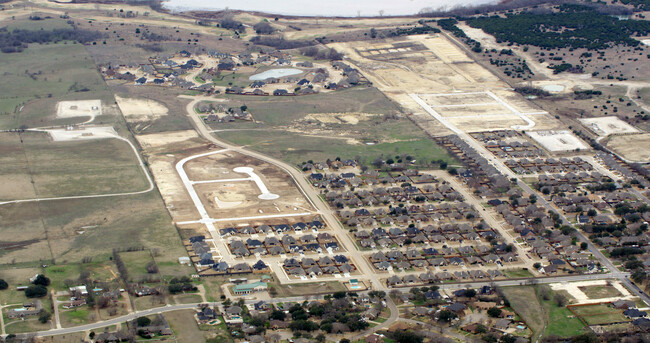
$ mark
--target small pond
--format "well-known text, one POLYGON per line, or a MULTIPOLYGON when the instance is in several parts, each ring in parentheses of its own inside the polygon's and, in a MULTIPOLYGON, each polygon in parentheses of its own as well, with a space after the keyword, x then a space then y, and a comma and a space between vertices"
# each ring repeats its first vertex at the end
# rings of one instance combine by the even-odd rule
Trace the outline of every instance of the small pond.
POLYGON ((279 78, 294 75, 300 74, 304 71, 298 69, 292 68, 284 68, 280 69, 273 69, 269 70, 250 76, 249 79, 254 81, 263 80, 270 78, 279 78))
POLYGON ((561 85, 551 84, 547 85, 542 86, 543 90, 550 92, 560 92, 564 91, 565 87, 566 86, 561 85))

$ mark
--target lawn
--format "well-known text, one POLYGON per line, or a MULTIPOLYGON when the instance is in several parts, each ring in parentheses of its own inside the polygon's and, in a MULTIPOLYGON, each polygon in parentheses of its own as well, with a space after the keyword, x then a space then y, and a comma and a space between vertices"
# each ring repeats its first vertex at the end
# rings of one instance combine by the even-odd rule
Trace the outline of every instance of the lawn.
POLYGON ((133 298, 134 300, 135 306, 137 311, 140 311, 149 309, 153 308, 162 307, 166 305, 164 301, 160 302, 161 298, 156 296, 145 296, 143 297, 137 297, 133 298))
POLYGON ((551 300, 549 301, 541 301, 546 311, 548 318, 548 323, 544 332, 544 336, 553 335, 563 337, 572 337, 584 333, 584 324, 565 307, 559 307, 551 300))
POLYGON ((606 304, 597 304, 599 305, 579 306, 575 306, 571 307, 572 311, 578 316, 584 320, 587 324, 592 325, 607 324, 612 323, 627 322, 630 320, 622 314, 622 311, 611 307, 606 304))
POLYGON ((526 269, 520 268, 522 269, 516 269, 504 270, 503 273, 509 278, 529 278, 534 276, 526 269))
POLYGON ((61 325, 64 327, 69 327, 81 325, 97 321, 94 312, 92 315, 91 312, 94 311, 86 306, 78 308, 69 310, 59 309, 59 317, 61 321, 61 325))
POLYGON ((612 286, 606 285, 598 286, 591 286, 579 287, 580 290, 591 299, 611 298, 614 297, 623 296, 617 289, 612 286))
POLYGON ((153 260, 150 251, 146 250, 141 251, 123 252, 119 253, 120 257, 126 266, 130 280, 139 280, 145 278, 150 275, 147 271, 147 265, 153 262, 153 260))
POLYGON ((174 296, 174 298, 177 302, 178 303, 198 303, 202 302, 202 297, 198 294, 179 294, 174 296))

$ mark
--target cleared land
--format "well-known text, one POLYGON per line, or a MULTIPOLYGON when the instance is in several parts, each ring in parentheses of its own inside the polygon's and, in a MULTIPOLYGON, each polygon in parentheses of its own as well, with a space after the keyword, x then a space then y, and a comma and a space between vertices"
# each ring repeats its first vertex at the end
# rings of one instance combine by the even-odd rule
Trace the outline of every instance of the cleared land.
POLYGON ((132 122, 151 121, 168 114, 168 109, 162 104, 153 100, 147 99, 141 99, 127 98, 116 96, 115 98, 119 107, 127 121, 132 122))
POLYGON ((618 118, 613 116, 609 116, 605 117, 591 118, 579 119, 584 125, 595 133, 600 136, 606 136, 616 134, 620 134, 639 133, 640 131, 634 127, 618 118))
POLYGON ((417 94, 433 109, 452 124, 466 132, 507 129, 514 127, 530 129, 531 125, 545 130, 558 128, 559 122, 512 90, 491 72, 480 65, 442 34, 418 35, 376 42, 358 42, 332 43, 331 46, 345 53, 349 61, 362 70, 364 74, 369 80, 389 97, 399 103, 405 110, 412 111, 415 120, 429 135, 436 136, 447 134, 449 130, 432 122, 431 115, 405 94, 417 94), (522 113, 529 118, 522 118, 522 113))
POLYGON ((585 150, 590 149, 587 145, 571 132, 566 130, 561 130, 557 131, 527 131, 526 133, 538 143, 543 146, 547 150, 553 152, 585 150))
POLYGON ((60 101, 57 105, 57 110, 56 114, 58 119, 59 118, 90 117, 91 119, 102 114, 101 106, 102 108, 101 100, 80 100, 76 101, 60 101))
POLYGON ((606 145, 627 159, 632 161, 645 162, 650 161, 650 149, 639 149, 639 147, 646 147, 650 146, 650 133, 645 133, 643 134, 619 136, 614 136, 609 139, 606 145))

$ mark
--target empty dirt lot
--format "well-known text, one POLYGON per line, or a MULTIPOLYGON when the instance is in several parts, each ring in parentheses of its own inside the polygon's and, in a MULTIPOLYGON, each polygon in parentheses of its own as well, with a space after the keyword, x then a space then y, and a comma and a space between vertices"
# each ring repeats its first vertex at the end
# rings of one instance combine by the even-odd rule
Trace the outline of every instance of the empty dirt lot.
MULTIPOLYGON (((407 111, 411 111, 414 116, 430 116, 422 107, 406 95, 417 94, 433 109, 452 124, 466 132, 531 127, 529 119, 533 121, 536 128, 547 129, 557 128, 561 123, 510 89, 508 85, 477 63, 460 48, 442 34, 419 35, 381 41, 336 43, 331 44, 332 47, 345 53, 351 63, 360 69, 367 78, 390 98, 397 102, 407 111)), ((426 120, 415 118, 432 136, 448 133, 447 129, 443 129, 438 125, 426 125, 426 120)))
MULTIPOLYGON (((222 153, 202 157, 190 160, 185 164, 184 169, 191 181, 227 180, 248 178, 248 174, 238 173, 232 170, 237 167, 252 167, 271 193, 278 194, 280 198, 272 200, 262 200, 258 198, 260 190, 253 181, 207 182, 194 185, 201 201, 212 218, 226 218, 284 214, 292 214, 299 212, 312 211, 311 207, 295 186, 289 175, 273 166, 255 159, 232 152, 226 151, 222 153)), ((194 131, 182 131, 170 133, 136 136, 142 145, 163 198, 175 222, 198 220, 199 216, 175 168, 178 162, 186 157, 217 150, 197 137, 194 131)))
POLYGON ((639 147, 646 147, 650 146, 650 133, 645 133, 643 134, 617 136, 613 136, 607 140, 606 145, 629 160, 637 162, 650 162, 650 150, 646 149, 639 149, 639 147))

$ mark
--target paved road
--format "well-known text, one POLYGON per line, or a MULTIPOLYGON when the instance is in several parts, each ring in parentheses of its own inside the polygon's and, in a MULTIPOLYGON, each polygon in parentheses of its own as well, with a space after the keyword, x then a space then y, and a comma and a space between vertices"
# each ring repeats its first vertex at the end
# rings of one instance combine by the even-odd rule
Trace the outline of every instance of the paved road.
MULTIPOLYGON (((36 336, 48 336, 66 334, 94 330, 101 328, 136 319, 137 317, 158 314, 180 310, 194 309, 201 304, 207 303, 190 303, 184 304, 169 305, 152 309, 140 311, 126 315, 95 323, 66 328, 60 328, 36 332, 36 336)), ((606 274, 599 274, 534 278, 523 280, 510 280, 460 283, 442 284, 436 284, 443 290, 474 288, 478 288, 484 286, 516 286, 528 284, 533 280, 534 283, 542 284, 607 279, 616 278, 615 274, 610 273, 606 274)), ((387 305, 391 312, 391 315, 387 321, 369 330, 357 335, 360 338, 371 333, 388 327, 398 320, 399 312, 397 307, 391 299, 387 297, 387 305)), ((306 300, 312 300, 323 299, 325 295, 310 295, 306 296, 301 296, 278 298, 273 298, 265 301, 270 304, 293 302, 302 302, 306 300)), ((245 304, 253 304, 259 301, 256 299, 245 300, 245 304)), ((397 289, 405 292, 414 287, 405 287, 397 289)), ((210 305, 221 307, 220 303, 214 302, 210 305)), ((360 294, 365 294, 369 291, 357 292, 360 294)), ((619 273, 626 277, 628 273, 619 273)))
POLYGON ((220 140, 211 133, 211 129, 207 127, 196 113, 194 109, 195 105, 201 101, 214 101, 215 98, 203 96, 199 97, 185 96, 179 97, 192 100, 186 107, 186 112, 193 126, 202 137, 215 144, 223 148, 248 156, 252 157, 273 165, 287 172, 292 178, 301 192, 314 208, 318 210, 323 220, 336 234, 343 248, 348 252, 361 274, 371 282, 371 288, 378 290, 387 290, 386 286, 381 283, 370 263, 357 249, 353 241, 348 232, 337 219, 334 212, 330 209, 329 205, 320 198, 319 194, 307 180, 302 172, 297 169, 293 166, 263 154, 226 142, 220 140))

